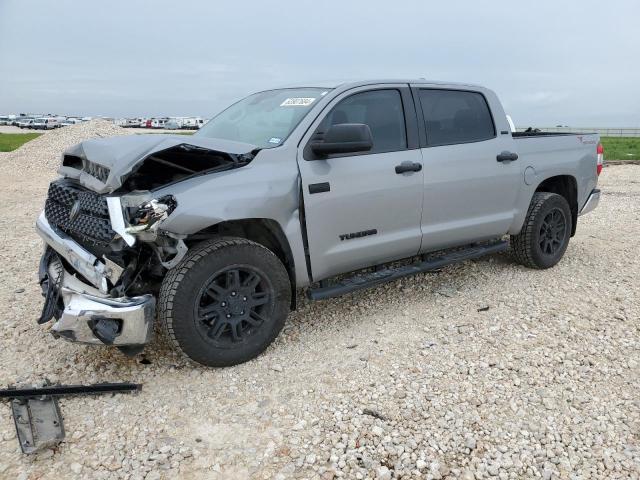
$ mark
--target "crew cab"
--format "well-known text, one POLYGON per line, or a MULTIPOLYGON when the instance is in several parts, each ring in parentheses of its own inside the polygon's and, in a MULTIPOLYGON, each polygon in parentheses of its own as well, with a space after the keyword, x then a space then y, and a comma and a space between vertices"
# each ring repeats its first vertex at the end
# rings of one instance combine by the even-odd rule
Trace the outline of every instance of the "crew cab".
POLYGON ((133 355, 151 340, 154 321, 158 321, 176 348, 195 361, 213 367, 241 363, 261 354, 280 332, 301 288, 314 300, 322 300, 510 248, 515 260, 530 268, 546 269, 559 262, 576 230, 578 216, 595 209, 601 196, 596 183, 602 167, 603 152, 596 134, 550 134, 534 131, 514 133, 496 95, 491 90, 473 85, 410 80, 382 80, 261 91, 223 110, 192 136, 140 135, 88 140, 64 152, 58 178, 50 184, 44 211, 37 220, 37 230, 45 242, 39 275, 45 299, 40 323, 56 319, 50 331, 56 336, 87 344, 113 345, 133 355))

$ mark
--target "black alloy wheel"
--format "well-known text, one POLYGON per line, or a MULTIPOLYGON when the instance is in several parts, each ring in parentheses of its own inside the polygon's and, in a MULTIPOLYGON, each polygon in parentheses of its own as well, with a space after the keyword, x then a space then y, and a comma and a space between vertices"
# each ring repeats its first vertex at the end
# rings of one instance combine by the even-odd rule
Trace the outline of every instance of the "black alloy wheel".
POLYGON ((557 264, 563 256, 568 246, 572 231, 572 218, 571 209, 566 198, 558 194, 550 192, 535 192, 530 203, 521 231, 516 235, 511 235, 511 251, 515 260, 521 264, 530 268, 544 269, 549 268, 557 264))
POLYGON ((238 342, 242 342, 257 331, 267 320, 274 306, 274 294, 273 287, 267 277, 258 269, 249 265, 233 265, 215 273, 200 291, 196 301, 194 317, 201 333, 223 348, 238 342))
POLYGON ((284 326, 291 304, 292 285, 288 272, 281 260, 271 251, 262 245, 246 239, 234 237, 217 237, 203 242, 191 248, 180 264, 168 271, 163 281, 158 299, 158 316, 172 344, 189 358, 204 365, 219 367, 235 365, 252 359, 260 354, 272 343, 284 326))
POLYGON ((539 233, 539 243, 542 253, 549 255, 555 255, 564 244, 567 233, 567 222, 563 211, 559 208, 555 208, 547 213, 542 222, 539 233))

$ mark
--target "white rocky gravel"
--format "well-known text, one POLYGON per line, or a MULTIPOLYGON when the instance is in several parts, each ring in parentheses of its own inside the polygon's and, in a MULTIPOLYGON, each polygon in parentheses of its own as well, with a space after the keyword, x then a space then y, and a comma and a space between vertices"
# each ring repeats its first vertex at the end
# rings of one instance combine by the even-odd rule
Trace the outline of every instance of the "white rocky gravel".
POLYGON ((91 121, 47 131, 42 131, 43 135, 25 144, 17 150, 2 155, 3 168, 16 169, 28 174, 39 172, 54 174, 60 164, 61 153, 68 148, 86 139, 135 134, 134 131, 116 126, 111 122, 101 119, 91 120, 91 121))
POLYGON ((507 255, 495 255, 331 301, 303 304, 290 318, 280 338, 261 357, 238 367, 215 370, 192 365, 173 353, 162 338, 156 339, 140 357, 128 358, 111 349, 85 347, 54 339, 35 321, 42 303, 35 277, 41 244, 32 227, 42 205, 50 172, 33 168, 27 176, 5 163, 6 155, 0 155, 0 227, 4 247, 0 252, 0 343, 0 384, 44 379, 62 383, 132 381, 145 384, 140 394, 61 399, 68 438, 57 448, 30 457, 20 454, 8 405, 0 407, 0 478, 189 478, 225 479, 348 478, 513 479, 528 478, 605 479, 640 478, 640 200, 640 166, 629 165, 606 168, 599 183, 604 193, 599 209, 579 220, 578 232, 560 265, 548 271, 532 271, 512 263, 507 255))

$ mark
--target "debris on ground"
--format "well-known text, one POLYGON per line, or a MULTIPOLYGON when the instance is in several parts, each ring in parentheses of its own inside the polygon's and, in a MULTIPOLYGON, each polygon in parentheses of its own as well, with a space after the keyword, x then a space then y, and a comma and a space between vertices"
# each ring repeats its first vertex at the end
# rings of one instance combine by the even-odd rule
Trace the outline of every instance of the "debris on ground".
POLYGON ((46 381, 42 386, 17 387, 13 386, 0 391, 0 399, 6 399, 10 401, 19 444, 23 453, 28 454, 33 454, 45 449, 54 447, 64 440, 65 434, 61 412, 58 403, 58 397, 74 395, 93 395, 111 393, 127 393, 136 392, 141 389, 141 385, 129 383, 105 383, 90 385, 51 385, 46 381))

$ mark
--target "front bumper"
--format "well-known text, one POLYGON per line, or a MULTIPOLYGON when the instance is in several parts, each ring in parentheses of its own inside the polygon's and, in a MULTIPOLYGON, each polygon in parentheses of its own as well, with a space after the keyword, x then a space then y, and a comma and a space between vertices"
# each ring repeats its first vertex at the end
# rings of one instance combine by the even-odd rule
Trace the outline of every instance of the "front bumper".
POLYGON ((47 255, 45 250, 40 270, 40 282, 45 290, 45 298, 62 303, 57 320, 51 330, 53 334, 71 341, 90 344, 103 344, 121 346, 146 344, 151 340, 155 313, 155 297, 149 294, 140 296, 115 298, 109 297, 106 291, 114 273, 109 267, 79 245, 72 239, 50 226, 42 214, 37 223, 37 230, 48 246, 59 255, 47 255), (64 258, 68 264, 85 279, 90 281, 95 285, 90 285, 65 268, 60 258, 64 258), (57 289, 54 295, 47 295, 47 289, 57 289))
MULTIPOLYGON (((112 299, 102 298, 63 287, 62 296, 65 307, 61 317, 54 324, 51 331, 56 335, 75 342, 99 345, 103 344, 120 346, 129 345, 142 345, 148 343, 151 339, 153 331, 153 321, 155 313, 155 299, 151 294, 132 298, 124 297, 112 299), (113 321, 115 328, 113 335, 106 336, 100 333, 99 322, 113 321)), ((64 271, 65 277, 69 273, 64 271)))
POLYGON ((589 196, 583 207, 579 213, 579 215, 583 215, 593 210, 598 206, 600 198, 601 192, 599 189, 594 189, 589 196))
POLYGON ((108 279, 114 285, 123 271, 114 265, 109 268, 95 256, 80 245, 64 233, 59 230, 52 227, 46 218, 44 212, 42 212, 36 222, 36 230, 43 240, 47 244, 69 263, 76 271, 97 288, 102 294, 108 294, 108 279))

